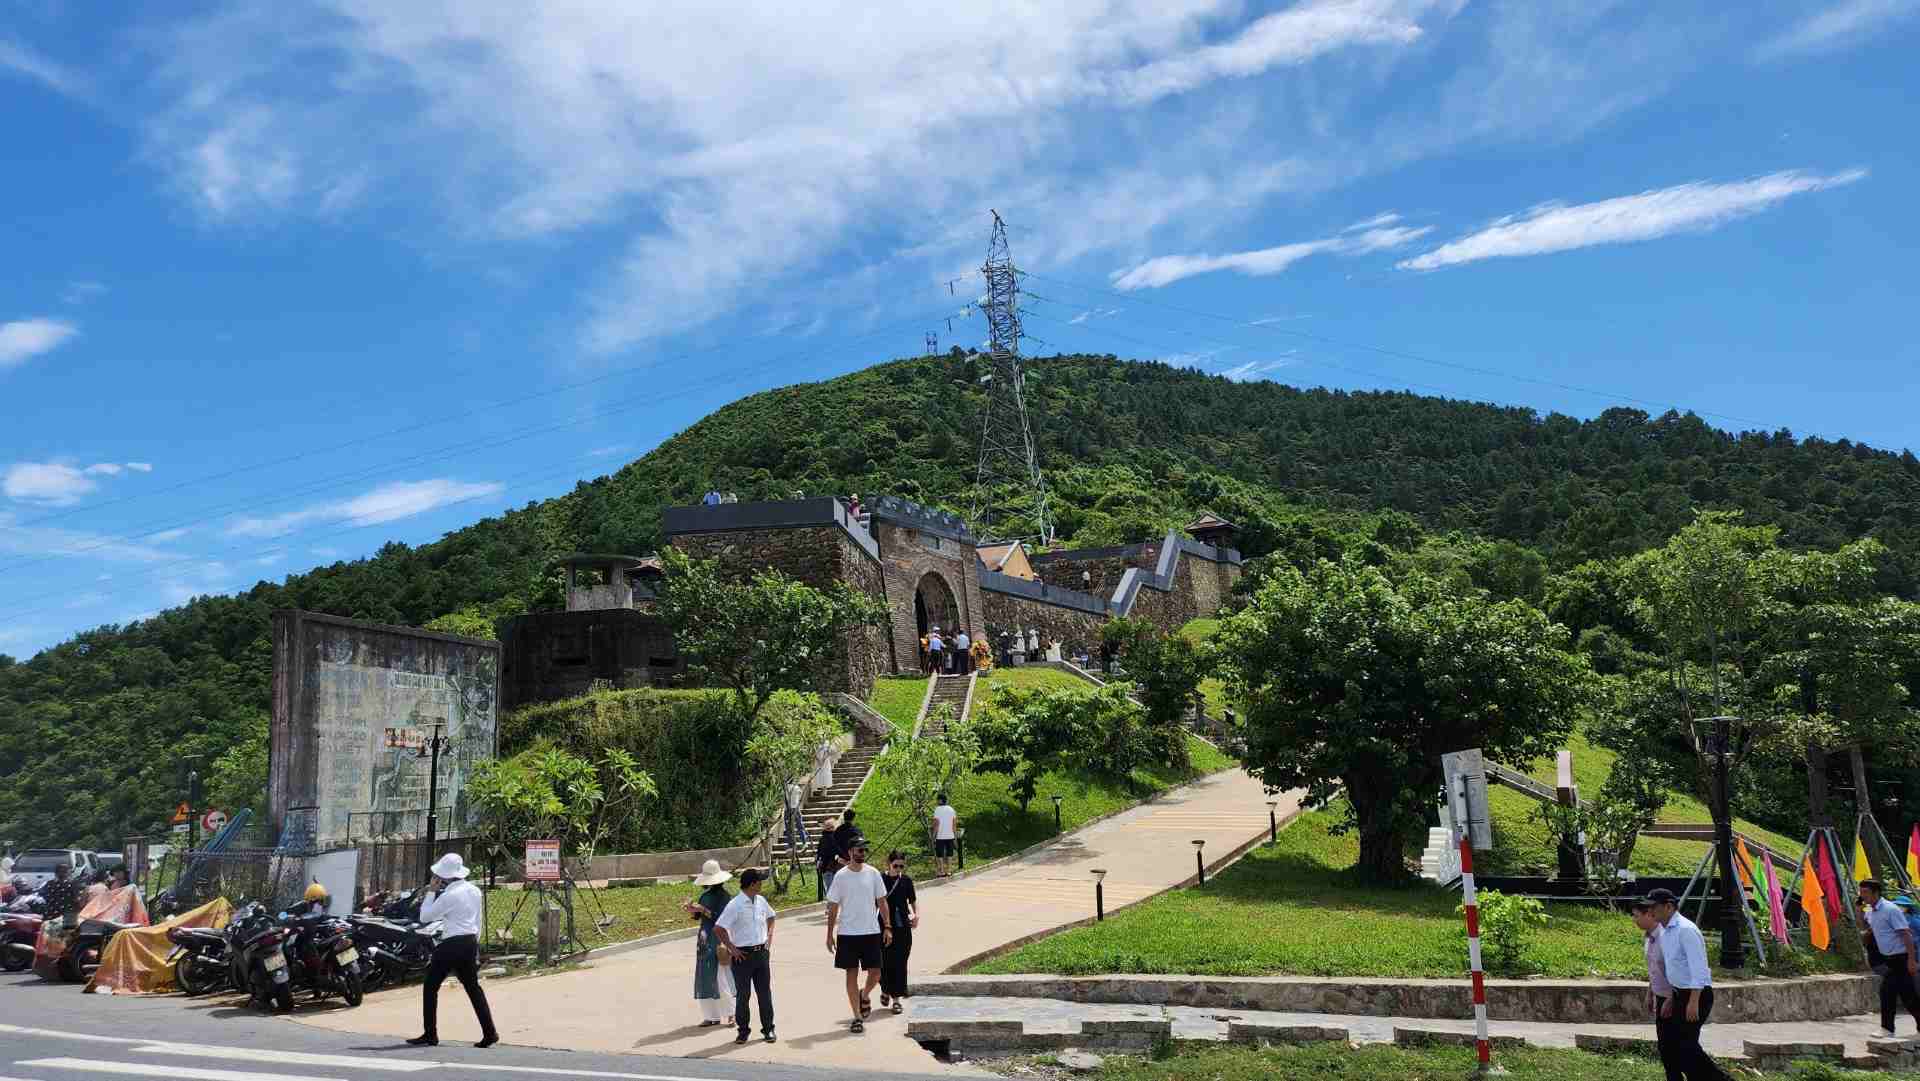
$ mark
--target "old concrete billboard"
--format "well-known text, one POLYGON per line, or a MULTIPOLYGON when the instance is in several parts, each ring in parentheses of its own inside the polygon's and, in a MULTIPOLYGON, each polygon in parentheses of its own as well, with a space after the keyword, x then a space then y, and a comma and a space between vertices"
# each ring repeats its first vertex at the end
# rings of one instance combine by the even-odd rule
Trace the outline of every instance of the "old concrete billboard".
POLYGON ((476 763, 495 754, 499 646, 494 642, 293 610, 274 612, 273 712, 270 745, 269 815, 276 836, 282 836, 289 809, 312 807, 313 839, 323 844, 372 837, 414 837, 425 833, 430 761, 416 750, 438 725, 448 741, 440 756, 438 799, 440 836, 463 836, 472 819, 465 784, 476 763))

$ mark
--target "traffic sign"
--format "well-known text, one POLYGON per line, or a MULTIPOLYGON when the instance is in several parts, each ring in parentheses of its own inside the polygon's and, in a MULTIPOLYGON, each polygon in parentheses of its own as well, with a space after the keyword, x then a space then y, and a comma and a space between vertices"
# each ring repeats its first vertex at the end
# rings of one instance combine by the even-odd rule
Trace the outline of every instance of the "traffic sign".
POLYGON ((172 824, 179 825, 183 825, 189 822, 191 815, 189 806, 185 801, 178 805, 171 820, 172 824))
POLYGON ((202 827, 210 833, 217 833, 228 823, 228 816, 222 811, 213 809, 206 812, 201 821, 202 827))
POLYGON ((524 878, 528 881, 559 881, 561 876, 560 842, 556 840, 528 840, 525 845, 524 878))
POLYGON ((189 825, 185 822, 175 823, 171 828, 171 832, 175 834, 186 835, 189 831, 189 825))

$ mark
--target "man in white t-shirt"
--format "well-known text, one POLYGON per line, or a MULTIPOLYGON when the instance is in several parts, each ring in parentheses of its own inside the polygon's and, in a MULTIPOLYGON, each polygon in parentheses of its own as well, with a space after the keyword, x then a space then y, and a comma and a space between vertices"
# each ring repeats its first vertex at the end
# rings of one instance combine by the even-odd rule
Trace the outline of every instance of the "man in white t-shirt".
POLYGON ((938 798, 938 806, 933 810, 934 828, 935 870, 936 877, 951 874, 950 867, 956 850, 958 817, 957 812, 950 804, 947 793, 941 792, 938 798))
POLYGON ((886 888, 879 870, 867 864, 868 844, 865 838, 857 835, 847 845, 847 865, 834 876, 828 895, 826 945, 836 967, 845 972, 845 989, 853 1017, 850 1032, 864 1032, 864 1020, 871 1011, 871 998, 881 979, 884 946, 891 942, 886 888), (867 978, 864 990, 859 986, 859 973, 864 968, 867 978))

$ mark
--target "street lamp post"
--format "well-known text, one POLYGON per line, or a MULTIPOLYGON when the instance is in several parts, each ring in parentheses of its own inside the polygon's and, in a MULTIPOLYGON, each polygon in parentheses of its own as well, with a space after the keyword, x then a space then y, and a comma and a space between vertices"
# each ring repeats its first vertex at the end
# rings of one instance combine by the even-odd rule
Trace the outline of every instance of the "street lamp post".
POLYGON ((1270 845, 1277 845, 1277 801, 1271 800, 1265 802, 1269 809, 1270 825, 1270 845))
POLYGON ((1105 869, 1092 869, 1091 873, 1096 877, 1096 921, 1104 921, 1104 889, 1103 884, 1105 875, 1109 872, 1105 869))
POLYGON ((1063 830, 1062 823, 1062 804, 1063 796, 1055 794, 1051 798, 1053 802, 1056 825, 1056 835, 1060 834, 1063 830))
POLYGON ((965 868, 965 856, 964 839, 966 827, 959 825, 956 829, 956 844, 957 870, 963 872, 965 868))
POLYGON ((448 742, 442 733, 444 722, 433 722, 432 734, 426 738, 419 752, 420 756, 429 758, 429 805, 427 811, 425 834, 426 849, 431 853, 438 835, 437 822, 438 759, 442 750, 448 742))
POLYGON ((1206 871, 1203 853, 1204 839, 1197 839, 1192 842, 1196 852, 1197 880, 1199 886, 1204 886, 1206 881, 1206 871))
POLYGON ((1697 723, 1711 723, 1713 727, 1705 749, 1713 759, 1714 832, 1718 875, 1721 880, 1721 907, 1719 913, 1722 937, 1721 964, 1730 969, 1743 968, 1745 963, 1745 947, 1741 916, 1740 886, 1734 867, 1729 784, 1729 762, 1732 746, 1732 724, 1740 718, 1728 715, 1718 715, 1697 723))

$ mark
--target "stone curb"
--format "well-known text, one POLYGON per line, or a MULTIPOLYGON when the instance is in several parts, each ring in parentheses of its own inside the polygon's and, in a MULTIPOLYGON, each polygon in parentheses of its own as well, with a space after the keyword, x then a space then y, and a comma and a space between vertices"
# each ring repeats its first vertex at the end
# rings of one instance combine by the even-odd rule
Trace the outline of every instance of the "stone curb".
MULTIPOLYGON (((1467 980, 1294 977, 1228 977, 1185 975, 1066 977, 1051 975, 944 975, 916 982, 917 993, 931 996, 1051 999, 1056 1001, 1464 1020, 1472 1018, 1467 980)), ((1585 1024, 1644 1024, 1645 983, 1629 981, 1488 980, 1488 1001, 1492 1020, 1585 1024)), ((1813 977, 1719 984, 1715 1018, 1724 1022, 1822 1021, 1875 1012, 1877 995, 1872 975, 1817 975, 1813 977)))

